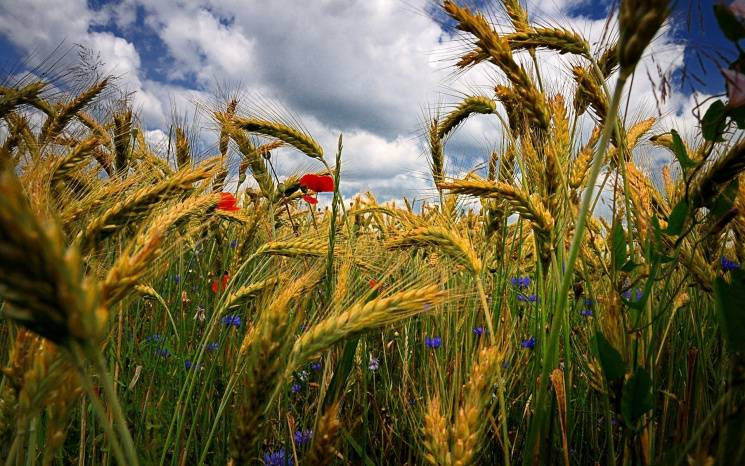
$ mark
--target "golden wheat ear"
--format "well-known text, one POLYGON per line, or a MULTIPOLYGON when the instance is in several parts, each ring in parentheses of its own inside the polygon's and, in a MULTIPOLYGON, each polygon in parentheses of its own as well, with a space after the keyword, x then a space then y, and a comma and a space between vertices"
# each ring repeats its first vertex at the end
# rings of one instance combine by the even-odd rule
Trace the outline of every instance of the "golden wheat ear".
POLYGON ((65 344, 73 340, 89 340, 98 338, 107 318, 107 310, 99 308, 96 290, 83 275, 80 255, 75 247, 65 247, 62 231, 53 219, 41 220, 33 214, 15 174, 7 170, 0 170, 0 289, 6 304, 4 312, 7 317, 58 344, 65 344))
POLYGON ((294 147, 308 156, 319 160, 323 160, 323 151, 320 145, 308 134, 296 128, 280 122, 265 120, 257 118, 234 117, 233 121, 236 126, 248 132, 268 136, 284 142, 294 147))
POLYGON ((4 118, 19 106, 29 103, 36 99, 46 86, 46 84, 42 82, 34 82, 19 89, 5 88, 0 89, 0 119, 4 118))
POLYGON ((304 464, 316 466, 323 466, 333 464, 335 459, 338 455, 335 446, 339 431, 342 425, 339 419, 339 404, 335 403, 328 408, 319 419, 314 430, 312 443, 308 453, 304 458, 304 464))

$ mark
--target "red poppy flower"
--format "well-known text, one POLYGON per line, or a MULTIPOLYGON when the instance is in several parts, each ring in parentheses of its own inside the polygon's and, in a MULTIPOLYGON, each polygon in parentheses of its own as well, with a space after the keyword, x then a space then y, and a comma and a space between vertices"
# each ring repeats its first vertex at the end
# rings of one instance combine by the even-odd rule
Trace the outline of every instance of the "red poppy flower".
POLYGON ((314 205, 318 203, 318 200, 314 197, 310 195, 307 195, 303 196, 303 200, 304 200, 308 203, 314 205))
POLYGON ((226 273, 222 276, 221 283, 217 281, 213 281, 212 286, 211 288, 213 293, 217 294, 219 290, 220 291, 225 290, 230 279, 230 275, 226 273))
POLYGON ((241 209, 237 205, 237 199, 231 194, 223 191, 220 195, 220 199, 217 204, 217 209, 227 211, 237 211, 241 209))
POLYGON ((379 281, 374 279, 370 279, 372 280, 369 280, 369 284, 370 288, 374 290, 378 288, 379 286, 379 281))
POLYGON ((328 175, 305 174, 300 178, 299 183, 302 186, 317 192, 334 192, 334 180, 332 176, 328 175))

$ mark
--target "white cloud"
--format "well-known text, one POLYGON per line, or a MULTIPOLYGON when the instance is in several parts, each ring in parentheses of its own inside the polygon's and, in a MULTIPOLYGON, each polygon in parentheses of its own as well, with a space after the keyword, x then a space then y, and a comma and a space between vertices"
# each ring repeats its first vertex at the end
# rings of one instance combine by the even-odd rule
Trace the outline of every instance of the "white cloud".
MULTIPOLYGON (((293 111, 324 148, 331 162, 339 133, 344 132, 343 182, 344 194, 349 197, 357 190, 371 189, 381 200, 433 194, 422 140, 417 138, 423 126, 422 117, 434 103, 452 104, 458 95, 480 93, 491 96, 494 83, 505 80, 492 66, 480 66, 454 77, 452 66, 460 46, 425 11, 429 0, 319 0, 302 3, 295 0, 209 0, 184 2, 180 0, 129 0, 106 4, 94 12, 84 0, 7 0, 0 3, 0 32, 25 51, 49 51, 61 41, 82 43, 99 51, 108 71, 121 76, 121 85, 136 93, 134 102, 146 126, 148 141, 161 142, 166 139, 171 113, 184 117, 194 114, 196 102, 214 102, 209 93, 217 83, 244 88, 249 96, 258 93, 293 111), (149 49, 127 34, 136 27, 138 12, 144 12, 144 25, 161 40, 168 56, 151 58, 149 49), (143 69, 143 63, 155 61, 171 82, 160 82, 143 69), (126 37, 96 29, 113 23, 126 37)), ((452 174, 485 161, 490 150, 501 145, 502 137, 497 117, 490 115, 469 119, 448 142, 446 153, 452 174)), ((632 87, 630 121, 657 113, 646 70, 656 77, 658 64, 665 71, 682 67, 683 46, 673 43, 669 29, 664 31, 647 53, 632 87)), ((600 46, 606 20, 567 16, 570 7, 587 4, 590 0, 529 0, 530 19, 573 29, 589 37, 593 48, 600 46)), ((561 91, 571 102, 570 67, 580 59, 541 51, 538 56, 547 93, 561 91)), ((689 97, 673 92, 663 109, 667 116, 660 126, 673 122, 689 128, 694 122, 689 112, 693 104, 689 97)), ((276 162, 279 176, 321 168, 316 162, 290 150, 277 151, 276 162)), ((203 111, 195 129, 210 128, 203 111)), ((206 149, 214 149, 214 133, 203 140, 206 149)), ((532 69, 524 53, 518 59, 532 69)), ((588 133, 590 124, 583 120, 583 133, 588 133)))

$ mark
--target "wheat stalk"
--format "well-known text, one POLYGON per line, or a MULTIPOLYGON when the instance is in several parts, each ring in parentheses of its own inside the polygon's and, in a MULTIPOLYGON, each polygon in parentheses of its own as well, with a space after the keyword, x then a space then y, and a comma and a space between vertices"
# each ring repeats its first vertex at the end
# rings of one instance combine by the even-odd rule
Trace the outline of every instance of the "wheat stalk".
POLYGON ((438 290, 437 286, 431 285, 425 287, 402 291, 387 297, 374 299, 365 303, 357 303, 341 313, 323 320, 316 324, 300 337, 294 344, 286 370, 286 374, 290 374, 297 366, 315 354, 348 337, 371 329, 396 322, 403 319, 426 311, 444 299, 444 293, 438 290))
POLYGON ((437 137, 441 139, 445 138, 449 133, 464 121, 472 114, 476 113, 481 114, 488 114, 496 112, 496 106, 493 100, 484 96, 467 96, 452 112, 451 110, 437 127, 437 137))
POLYGON ((128 222, 136 220, 145 216, 156 205, 193 189, 193 184, 212 176, 216 170, 219 158, 212 158, 193 168, 187 168, 178 172, 169 178, 152 186, 141 188, 112 205, 87 225, 82 234, 82 244, 91 244, 112 235, 128 222))
POLYGON ((232 120, 237 127, 249 132, 269 136, 280 140, 294 147, 308 156, 315 159, 323 160, 323 150, 317 142, 307 134, 297 129, 282 123, 257 118, 235 117, 232 120))
POLYGON ((386 242, 385 247, 390 249, 399 248, 431 246, 436 246, 443 252, 476 275, 480 273, 482 265, 480 260, 469 241, 459 235, 450 229, 442 227, 430 226, 425 226, 408 231, 386 242))
POLYGON ((489 56, 491 61, 501 69, 512 83, 516 91, 523 101, 523 107, 530 120, 540 128, 548 129, 550 120, 549 113, 543 96, 535 87, 532 81, 523 68, 514 61, 509 44, 505 39, 499 36, 480 13, 474 14, 468 9, 460 7, 450 0, 446 0, 443 4, 444 11, 457 22, 456 28, 472 35, 476 38, 476 45, 489 56))

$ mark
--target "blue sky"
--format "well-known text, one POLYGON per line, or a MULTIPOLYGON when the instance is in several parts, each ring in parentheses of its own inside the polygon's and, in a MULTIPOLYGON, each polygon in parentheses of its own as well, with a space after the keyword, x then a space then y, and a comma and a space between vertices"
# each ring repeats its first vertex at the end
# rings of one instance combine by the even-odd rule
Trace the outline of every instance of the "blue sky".
MULTIPOLYGON (((272 102, 271 108, 285 117, 296 117, 331 155, 339 133, 345 134, 344 195, 370 189, 382 199, 432 196, 421 137, 422 120, 438 105, 452 104, 457 96, 474 92, 487 92, 500 76, 489 69, 477 69, 455 77, 451 66, 463 44, 454 39, 453 30, 428 0, 318 0, 313 2, 240 0, 125 0, 120 2, 73 0, 5 0, 0 3, 0 65, 7 75, 29 56, 44 57, 61 43, 64 51, 78 42, 98 51, 107 71, 119 75, 121 87, 136 93, 135 102, 151 143, 163 143, 173 113, 187 121, 200 103, 214 103, 217 88, 241 95, 246 113, 272 102)), ((703 96, 723 92, 723 80, 716 67, 725 64, 718 52, 732 58, 731 48, 717 28, 709 0, 677 1, 669 29, 655 41, 630 92, 636 104, 629 114, 638 119, 661 112, 660 131, 676 125, 684 135, 693 133, 694 90, 703 96), (667 100, 658 107, 653 94, 659 94, 658 68, 671 76, 672 88, 667 100), (684 67, 691 77, 682 81, 684 67)), ((573 28, 597 41, 612 2, 585 0, 527 0, 531 21, 573 28)), ((451 175, 483 162, 492 148, 501 144, 501 130, 493 117, 470 120, 446 146, 451 175)), ((543 61, 549 89, 561 90, 569 60, 547 55, 543 61)), ((278 160, 280 173, 287 174, 317 168, 311 161, 295 153, 283 153, 278 160)), ((202 109, 196 126, 205 151, 211 150, 210 122, 202 109)), ((485 5, 498 26, 506 23, 499 7, 481 0, 470 4, 485 5)), ((62 59, 73 62, 74 52, 62 59)))

